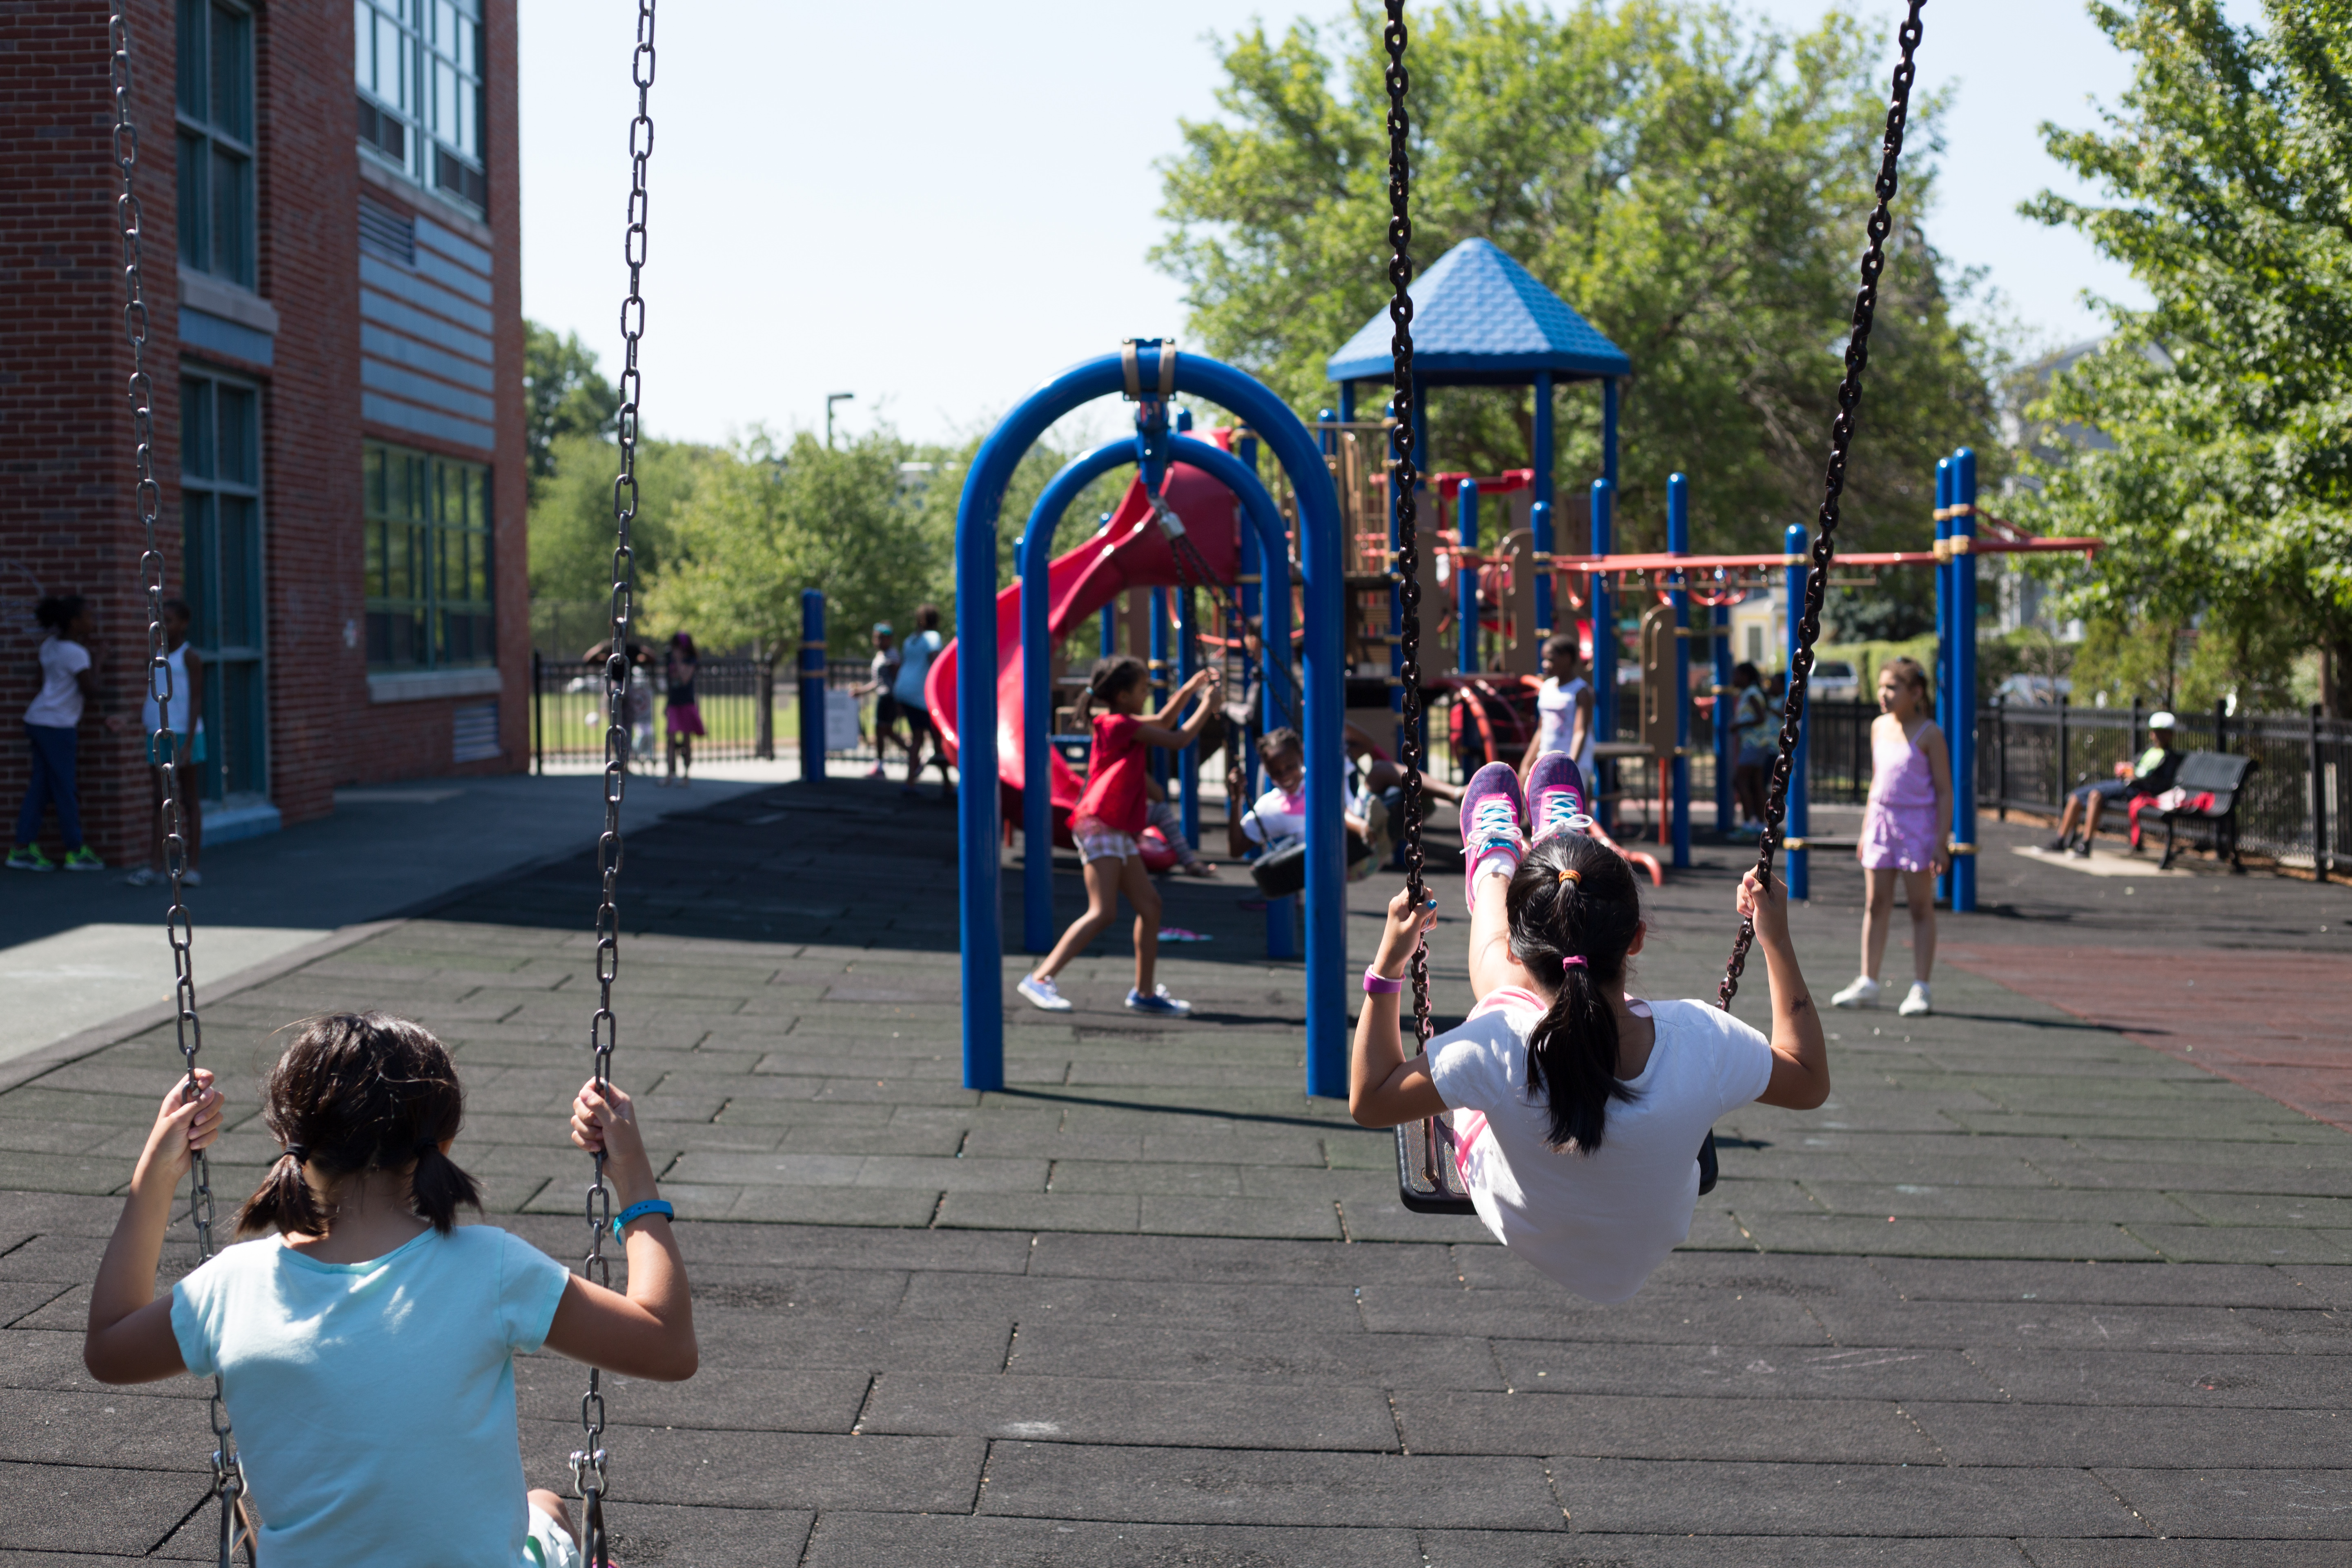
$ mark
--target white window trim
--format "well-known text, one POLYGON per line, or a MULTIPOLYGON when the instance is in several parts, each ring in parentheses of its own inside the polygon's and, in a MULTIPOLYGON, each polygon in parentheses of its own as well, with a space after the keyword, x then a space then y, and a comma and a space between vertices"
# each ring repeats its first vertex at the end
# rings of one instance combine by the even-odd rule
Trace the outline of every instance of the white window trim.
POLYGON ((503 693, 504 674, 497 667, 475 667, 443 670, 373 672, 368 675, 369 700, 373 705, 503 693))

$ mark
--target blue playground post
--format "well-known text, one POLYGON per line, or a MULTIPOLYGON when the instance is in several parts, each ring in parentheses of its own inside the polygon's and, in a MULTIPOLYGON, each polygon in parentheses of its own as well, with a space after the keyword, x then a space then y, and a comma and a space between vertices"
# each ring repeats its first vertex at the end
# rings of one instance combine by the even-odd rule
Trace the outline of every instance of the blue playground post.
POLYGON ((1971 448, 1962 447, 1955 454, 1957 471, 1951 535, 1953 550, 1951 567, 1955 584, 1953 684, 1950 703, 1954 724, 1948 732, 1954 786, 1952 837, 1951 908, 1956 912, 1972 911, 1977 907, 1976 811, 1977 772, 1977 658, 1976 640, 1978 571, 1975 551, 1976 457, 1971 448))
MULTIPOLYGON (((1937 461, 1934 518, 1934 547, 1937 562, 1934 571, 1937 646, 1931 674, 1933 688, 1933 718, 1947 739, 1948 753, 1955 742, 1951 710, 1955 644, 1953 574, 1948 548, 1958 478, 1955 462, 1948 457, 1937 461)), ((1937 900, 1948 905, 1952 891, 1952 876, 1948 869, 1937 879, 1936 888, 1937 900)))
MULTIPOLYGON (((1050 480, 1034 506, 1015 554, 1022 592, 1020 622, 1023 650, 1024 781, 1051 779, 1052 666, 1049 632, 1048 574, 1055 534, 1067 505, 1097 477, 1135 461, 1134 441, 1125 438, 1106 444, 1071 461, 1050 480)), ((1023 794, 1024 869, 1024 945, 1026 952, 1041 955, 1050 952, 1057 934, 1052 907, 1052 836, 1050 789, 1026 788, 1023 794)), ((1115 601, 1101 611, 1101 652, 1106 658, 1116 652, 1115 601)))
MULTIPOLYGON (((1616 740, 1615 710, 1617 649, 1614 612, 1610 584, 1605 574, 1596 573, 1589 578, 1588 607, 1592 631, 1592 657, 1589 677, 1594 689, 1593 731, 1596 742, 1605 744, 1616 740)), ((1591 554, 1603 557, 1612 552, 1612 482, 1604 477, 1592 481, 1591 489, 1591 554)), ((1593 796, 1592 814, 1604 829, 1613 826, 1614 813, 1611 811, 1614 761, 1604 757, 1597 761, 1595 779, 1587 784, 1593 796)))
POLYGON ((1734 660, 1730 639, 1730 612, 1727 605, 1718 604, 1712 608, 1712 648, 1714 741, 1716 760, 1716 806, 1718 834, 1730 835, 1736 824, 1731 775, 1733 765, 1730 694, 1734 660))
MULTIPOLYGON (((1678 869, 1690 866, 1690 798, 1689 779, 1690 719, 1689 595, 1679 574, 1671 595, 1675 631, 1675 646, 1673 665, 1675 753, 1671 763, 1672 863, 1678 869)), ((1678 471, 1670 475, 1667 483, 1667 550, 1674 555, 1689 554, 1688 480, 1678 471)))
POLYGON ((814 588, 802 591, 802 639, 798 656, 800 725, 801 776, 805 782, 824 782, 826 778, 825 753, 825 696, 826 654, 824 593, 814 588))
MULTIPOLYGON (((981 1090, 1002 1089, 1004 975, 996 710, 998 515, 1006 488, 1024 454, 1055 420, 1085 403, 1121 392, 1125 379, 1121 355, 1114 352, 1071 365, 1028 395, 990 435, 969 470, 958 508, 956 557, 959 648, 957 669, 959 878, 965 1087, 981 1090)), ((1174 366, 1178 389, 1230 408, 1260 433, 1289 477, 1300 509, 1307 616, 1303 683, 1309 793, 1307 831, 1307 1092, 1339 1098, 1348 1090, 1343 798, 1333 769, 1342 753, 1342 552, 1337 500, 1313 441, 1280 400, 1255 378, 1204 356, 1182 355, 1174 366)), ((1156 378, 1159 345, 1145 343, 1146 376, 1156 378)))
MULTIPOLYGON (((1481 616, 1478 567, 1456 559, 1457 670, 1465 674, 1484 668, 1481 652, 1481 616)), ((1464 552, 1475 552, 1479 540, 1479 489, 1475 479, 1462 480, 1457 491, 1457 530, 1459 545, 1464 552)), ((1538 577, 1538 585, 1547 581, 1548 574, 1538 577)))
POLYGON ((1554 580, 1549 559, 1554 550, 1555 444, 1554 378, 1549 371, 1537 371, 1534 377, 1530 460, 1533 472, 1530 500, 1531 544, 1536 557, 1535 602, 1536 632, 1538 639, 1555 630, 1554 580))
MULTIPOLYGON (((1797 742, 1790 760, 1790 773, 1785 797, 1782 836, 1787 847, 1785 879, 1790 899, 1809 899, 1809 851, 1802 846, 1809 832, 1808 775, 1809 726, 1806 714, 1801 710, 1797 742)), ((1790 524, 1785 533, 1788 668, 1792 674, 1801 646, 1800 626, 1804 609, 1810 570, 1810 540, 1805 527, 1790 524)))

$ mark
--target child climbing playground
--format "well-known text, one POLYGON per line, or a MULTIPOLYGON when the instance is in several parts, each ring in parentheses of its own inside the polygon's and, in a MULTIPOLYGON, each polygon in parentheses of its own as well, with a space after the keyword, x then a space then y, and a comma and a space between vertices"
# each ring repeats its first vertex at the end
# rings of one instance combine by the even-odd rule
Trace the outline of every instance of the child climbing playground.
POLYGON ((1904 658, 1889 660, 1880 672, 1877 695, 1882 711, 1871 728, 1874 770, 1857 854, 1866 879, 1860 975, 1831 999, 1836 1007, 1874 1007, 1879 1004, 1881 972, 1890 932, 1895 881, 1899 872, 1912 927, 1914 981, 1896 1011, 1906 1017, 1932 1011, 1930 986, 1937 936, 1935 915, 1936 879, 1949 868, 1952 786, 1947 741, 1930 717, 1932 703, 1927 674, 1916 660, 1904 658))
POLYGON ((1402 892, 1391 903, 1353 1043, 1349 1110, 1360 1125, 1383 1129, 1436 1115, 1449 1119, 1464 1183, 1488 1230, 1554 1281, 1597 1303, 1626 1301, 1688 1233, 1698 1193, 1697 1152, 1716 1119, 1748 1101, 1804 1110, 1822 1105, 1831 1089, 1825 1041, 1788 931, 1784 888, 1747 874, 1736 898, 1767 962, 1774 1017, 1771 1039, 1705 1000, 1643 1001, 1626 990, 1646 935, 1636 880, 1623 857, 1583 831, 1584 782, 1570 757, 1556 752, 1538 757, 1524 795, 1510 766, 1492 763, 1473 777, 1461 805, 1470 928, 1468 966, 1475 1005, 1467 1021, 1407 1060, 1400 1036, 1400 994, 1412 957, 1435 919, 1435 896, 1416 910, 1402 892))
POLYGON ((1092 747, 1087 787, 1073 809, 1070 828, 1083 862, 1088 905, 1036 969, 1020 982, 1017 990, 1035 1006, 1049 1011, 1070 1011, 1074 1004, 1060 994, 1054 977, 1113 921, 1121 892, 1136 912, 1134 985, 1124 1001, 1129 1010, 1149 1015, 1187 1016, 1191 1004, 1172 997, 1154 977, 1162 903, 1142 860, 1137 839, 1149 820, 1146 784, 1149 746, 1178 751, 1196 742, 1215 709, 1212 698, 1222 678, 1214 668, 1200 672, 1182 684, 1163 709, 1146 714, 1150 690, 1147 666, 1133 656, 1097 660, 1079 708, 1082 721, 1097 704, 1108 710, 1091 715, 1092 747), (1202 699, 1180 726, 1171 723, 1196 696, 1202 699))
POLYGON ((421 1026, 378 1013, 310 1019, 268 1077, 261 1120, 283 1149, 237 1216, 238 1232, 260 1238, 226 1248, 156 1300, 154 1279, 177 1184, 225 1126, 223 1097, 211 1072, 198 1068, 167 1093, 132 1173, 128 1195, 92 1289, 83 1358, 92 1376, 110 1385, 154 1382, 184 1372, 218 1379, 259 1524, 258 1561, 281 1563, 380 1561, 579 1568, 583 1556, 562 1498, 526 1488, 518 1435, 513 1356, 545 1348, 631 1379, 684 1380, 696 1371, 698 1352, 686 1272, 627 1095, 584 1085, 571 1107, 572 1142, 604 1155, 628 1261, 625 1296, 578 1277, 527 1242, 491 1225, 456 1226, 458 1208, 479 1205, 476 1182, 448 1157, 462 1121, 463 1094, 448 1052, 421 1026))

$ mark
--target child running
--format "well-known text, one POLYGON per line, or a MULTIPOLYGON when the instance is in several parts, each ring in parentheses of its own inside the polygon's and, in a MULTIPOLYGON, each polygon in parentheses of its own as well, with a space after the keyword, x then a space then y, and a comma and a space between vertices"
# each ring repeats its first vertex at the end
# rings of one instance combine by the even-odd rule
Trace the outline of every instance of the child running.
POLYGON ((1596 1303, 1625 1301, 1688 1233, 1696 1199, 1698 1151, 1716 1119, 1748 1101, 1806 1110, 1824 1102, 1831 1085, 1823 1037, 1789 936, 1783 889, 1746 877, 1737 898, 1767 962, 1773 1008, 1772 1039, 1703 1000, 1643 1002, 1627 995, 1628 961, 1642 951, 1646 934, 1636 883, 1624 858, 1575 826, 1583 816, 1583 782, 1570 759, 1555 752, 1538 758, 1525 796, 1507 764, 1487 764, 1472 779, 1462 805, 1471 924, 1468 963, 1475 1006, 1465 1023, 1406 1060, 1399 1035, 1399 994, 1412 953, 1434 919, 1435 900, 1414 910, 1402 893, 1391 902, 1353 1044, 1350 1111, 1360 1125, 1381 1128, 1447 1114, 1465 1184, 1487 1228, 1549 1278, 1596 1303))
POLYGON ((1087 788, 1073 809, 1070 828, 1083 862, 1089 908, 1067 929, 1045 962, 1017 984, 1020 994, 1044 1011, 1070 1011, 1074 1004, 1061 995, 1053 978, 1112 922, 1122 890, 1134 910, 1135 984, 1124 1001, 1128 1010, 1151 1015, 1186 1017, 1191 1004, 1172 997, 1154 978, 1162 902, 1142 861, 1137 839, 1149 820, 1146 784, 1149 745, 1179 751, 1196 741, 1213 711, 1213 703, 1203 700, 1181 725, 1171 728, 1171 720, 1196 696, 1213 691, 1222 678, 1213 668, 1188 679, 1162 709, 1146 715, 1150 689, 1146 665, 1134 657, 1097 659, 1079 707, 1082 721, 1096 703, 1109 710, 1091 717, 1092 747, 1087 788))
POLYGON ((228 1247, 155 1300, 154 1279, 177 1183, 224 1127, 222 1095, 205 1068, 168 1092, 148 1137, 91 1293, 84 1363, 100 1384, 136 1384, 184 1373, 219 1377, 260 1525, 258 1561, 281 1564, 397 1561, 454 1568, 580 1568, 583 1554, 561 1497, 524 1487, 511 1356, 546 1348, 626 1377, 676 1382, 693 1375, 698 1356, 684 1266, 626 1094, 583 1086, 571 1109, 573 1142, 604 1153, 628 1259, 625 1296, 578 1277, 527 1242, 490 1225, 455 1226, 460 1205, 479 1206, 476 1182, 447 1157, 462 1121, 463 1094, 447 1051, 421 1026, 380 1014, 322 1016, 307 1024, 268 1076, 261 1120, 284 1149, 237 1216, 238 1232, 264 1238, 228 1247))
POLYGON ((1931 1013, 1930 984, 1936 944, 1935 881, 1949 866, 1953 795, 1947 742, 1932 719, 1929 684, 1923 666, 1912 658, 1888 660, 1879 674, 1877 694, 1882 711, 1872 727, 1874 773, 1856 854, 1866 874, 1861 974, 1831 999, 1838 1008, 1875 1007, 1881 995, 1879 975, 1888 942, 1896 875, 1901 872, 1912 927, 1915 981, 1896 1010, 1904 1017, 1931 1013))

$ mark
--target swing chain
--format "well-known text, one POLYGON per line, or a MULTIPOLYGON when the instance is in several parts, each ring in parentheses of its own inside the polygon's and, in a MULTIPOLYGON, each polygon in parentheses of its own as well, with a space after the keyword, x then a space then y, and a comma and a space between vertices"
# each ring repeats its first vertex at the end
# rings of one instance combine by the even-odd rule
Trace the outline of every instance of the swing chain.
MULTIPOLYGON (((1861 282, 1855 299, 1825 475, 1824 495, 1812 543, 1797 649, 1792 657, 1777 753, 1770 778, 1756 872, 1759 884, 1769 888, 1774 847, 1780 837, 1824 602, 1856 410, 1860 400, 1886 240, 1892 230, 1890 205, 1898 190, 1898 163, 1906 123, 1908 97, 1916 76, 1915 55, 1924 32, 1919 16, 1926 0, 1908 0, 1907 15, 1898 30, 1900 55, 1893 77, 1874 207, 1866 226, 1868 243, 1860 265, 1861 282)), ((1727 1011, 1737 992, 1755 932, 1752 920, 1742 920, 1717 994, 1718 1006, 1727 1011)))
MULTIPOLYGON (((169 723, 174 684, 166 645, 163 607, 167 563, 159 546, 160 486, 154 475, 152 382, 143 363, 149 317, 143 296, 143 212, 134 186, 140 145, 134 120, 131 33, 126 6, 120 1, 110 8, 108 29, 110 86, 114 111, 110 147, 120 183, 115 203, 124 289, 123 323, 131 363, 126 387, 134 436, 134 504, 144 539, 138 569, 148 616, 147 697, 157 705, 157 730, 147 737, 148 757, 163 772, 162 823, 166 872, 172 889, 165 926, 173 961, 175 1036, 186 1075, 183 1098, 193 1100, 198 1093, 195 1074, 202 1041, 194 976, 192 917, 184 901, 183 880, 187 867, 177 743, 169 723)), ((208 1419, 216 1443, 212 1458, 214 1489, 222 1505, 218 1562, 228 1568, 239 1539, 236 1524, 246 1485, 218 1376, 215 1376, 208 1419)), ((201 1262, 213 1257, 215 1208, 205 1151, 192 1152, 190 1214, 201 1262)))
MULTIPOLYGON (((1420 660, 1420 548, 1417 534, 1417 469, 1413 443, 1418 422, 1413 369, 1410 193, 1410 123, 1406 101, 1409 78, 1404 62, 1407 38, 1403 0, 1385 0, 1389 153, 1391 320, 1392 323, 1393 394, 1390 431, 1390 494, 1396 516, 1398 591, 1402 609, 1400 631, 1402 820, 1399 836, 1405 865, 1408 904, 1417 911, 1425 901, 1423 827, 1423 706, 1420 660)), ((1426 947, 1417 944, 1410 964, 1416 1036, 1424 1046, 1433 1034, 1426 947)))
MULTIPOLYGON (((611 998, 618 966, 618 884, 622 863, 621 811, 630 761, 629 699, 632 676, 629 637, 633 619, 634 555, 630 534, 639 504, 635 471, 641 393, 639 346, 646 319, 641 279, 646 258, 648 202, 647 168, 655 140, 648 99, 655 76, 655 0, 639 0, 631 75, 638 100, 628 135, 632 177, 623 245, 629 286, 618 317, 625 352, 616 387, 619 399, 615 423, 620 464, 613 489, 615 543, 612 560, 610 637, 607 646, 604 818, 597 850, 600 898, 594 926, 599 1003, 590 1024, 593 1085, 601 1095, 608 1089, 618 1026, 611 998)), ((583 1446, 571 1456, 575 1489, 583 1501, 584 1560, 594 1568, 606 1568, 608 1550, 601 1503, 607 1489, 604 1406, 599 1373, 592 1367, 581 1406, 583 1446)), ((612 1268, 604 1249, 612 1217, 612 1193, 605 1178, 605 1155, 598 1152, 583 1202, 591 1243, 581 1274, 609 1289, 612 1268)))

